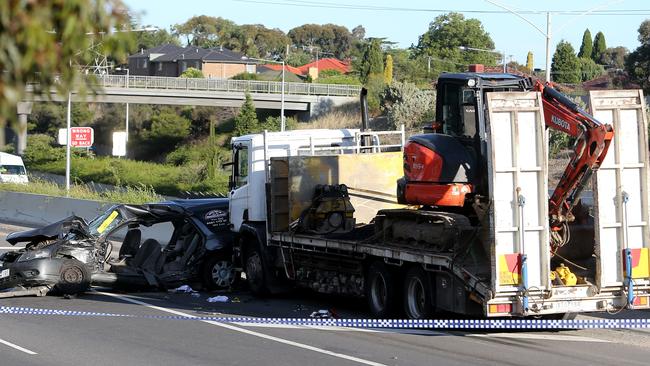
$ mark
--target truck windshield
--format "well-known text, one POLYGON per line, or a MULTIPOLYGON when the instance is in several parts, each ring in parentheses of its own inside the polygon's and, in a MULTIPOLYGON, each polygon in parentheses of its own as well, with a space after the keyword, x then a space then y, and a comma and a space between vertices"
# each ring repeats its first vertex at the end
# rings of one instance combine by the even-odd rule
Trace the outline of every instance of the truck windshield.
POLYGON ((25 169, 23 166, 19 165, 0 165, 0 174, 13 175, 24 175, 26 174, 25 169))

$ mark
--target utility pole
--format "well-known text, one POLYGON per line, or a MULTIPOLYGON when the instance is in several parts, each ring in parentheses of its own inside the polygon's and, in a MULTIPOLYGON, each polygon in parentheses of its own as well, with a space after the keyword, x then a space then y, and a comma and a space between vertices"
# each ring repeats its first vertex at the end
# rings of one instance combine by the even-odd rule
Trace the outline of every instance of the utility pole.
POLYGON ((547 19, 546 42, 546 54, 545 77, 545 82, 551 82, 551 63, 550 50, 551 44, 550 46, 551 40, 551 12, 546 12, 547 19))

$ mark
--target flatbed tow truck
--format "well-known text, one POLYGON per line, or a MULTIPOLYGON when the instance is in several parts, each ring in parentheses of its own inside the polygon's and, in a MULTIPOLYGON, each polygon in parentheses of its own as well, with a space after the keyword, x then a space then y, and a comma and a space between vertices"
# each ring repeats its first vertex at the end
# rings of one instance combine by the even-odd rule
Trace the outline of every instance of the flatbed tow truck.
POLYGON ((231 229, 237 233, 235 252, 253 293, 261 294, 278 291, 290 284, 325 293, 365 297, 374 316, 391 317, 402 311, 411 319, 431 318, 440 311, 487 317, 571 317, 577 313, 648 307, 650 294, 649 251, 650 246, 647 126, 643 94, 639 90, 590 92, 590 115, 547 85, 534 85, 517 75, 465 73, 441 75, 437 85, 437 121, 426 134, 413 136, 405 143, 404 131, 378 132, 353 130, 305 130, 248 135, 234 138, 230 201, 231 229), (574 154, 558 186, 548 198, 548 127, 557 128, 576 138, 574 154), (593 201, 589 211, 577 200, 593 174, 593 201), (574 215, 587 218, 574 221, 574 215))

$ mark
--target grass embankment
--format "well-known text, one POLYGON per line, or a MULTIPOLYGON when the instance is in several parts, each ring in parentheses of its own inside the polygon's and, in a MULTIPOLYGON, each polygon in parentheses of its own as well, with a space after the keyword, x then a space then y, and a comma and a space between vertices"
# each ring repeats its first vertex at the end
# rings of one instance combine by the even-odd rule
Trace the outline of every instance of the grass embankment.
POLYGON ((47 195, 64 197, 68 196, 72 198, 120 203, 139 204, 162 201, 163 197, 155 193, 152 189, 145 186, 135 187, 127 187, 115 190, 99 192, 85 185, 75 184, 71 184, 69 196, 64 187, 61 187, 54 183, 37 179, 30 179, 29 184, 16 184, 8 183, 0 184, 0 191, 7 191, 47 195))
MULTIPOLYGON (((104 157, 89 158, 83 157, 73 157, 71 164, 71 179, 75 181, 102 183, 122 187, 149 187, 159 194, 174 196, 186 191, 201 191, 224 192, 227 185, 227 177, 224 173, 219 175, 209 180, 202 171, 204 167, 197 164, 190 164, 178 166, 104 157)), ((27 169, 65 175, 65 162, 59 160, 33 164, 27 169)))
MULTIPOLYGON (((193 191, 222 193, 226 191, 228 174, 220 169, 221 163, 229 158, 229 150, 218 147, 215 141, 205 140, 199 143, 183 145, 167 155, 167 163, 157 163, 107 157, 97 157, 89 156, 82 150, 73 150, 71 166, 71 180, 75 182, 100 183, 121 187, 147 187, 158 194, 176 196, 186 191, 193 191)), ((28 171, 38 171, 61 175, 65 175, 65 150, 57 146, 52 146, 53 140, 50 136, 37 134, 28 137, 28 144, 23 157, 28 171)))

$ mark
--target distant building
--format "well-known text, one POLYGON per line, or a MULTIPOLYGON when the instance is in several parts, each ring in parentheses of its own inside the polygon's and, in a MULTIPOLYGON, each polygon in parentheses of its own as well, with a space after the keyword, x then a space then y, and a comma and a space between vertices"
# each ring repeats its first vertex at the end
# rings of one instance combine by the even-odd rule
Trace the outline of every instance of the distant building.
POLYGON ((164 76, 169 77, 178 77, 186 70, 191 67, 202 71, 203 75, 206 77, 227 79, 244 72, 256 73, 256 63, 245 58, 243 54, 219 47, 205 49, 200 47, 192 46, 182 47, 166 44, 129 56, 129 63, 130 75, 164 76))
POLYGON ((182 47, 170 44, 167 44, 159 46, 146 50, 142 48, 139 52, 128 57, 128 62, 130 75, 146 76, 150 76, 154 75, 155 69, 152 61, 160 57, 170 53, 174 53, 183 49, 182 47))
MULTIPOLYGON (((320 72, 327 70, 334 70, 344 74, 350 72, 351 68, 349 64, 334 58, 325 58, 297 67, 293 67, 285 64, 285 73, 288 72, 303 77, 311 76, 313 80, 317 79, 320 72)), ((282 71, 282 66, 278 64, 266 64, 262 66, 267 69, 282 71)))

